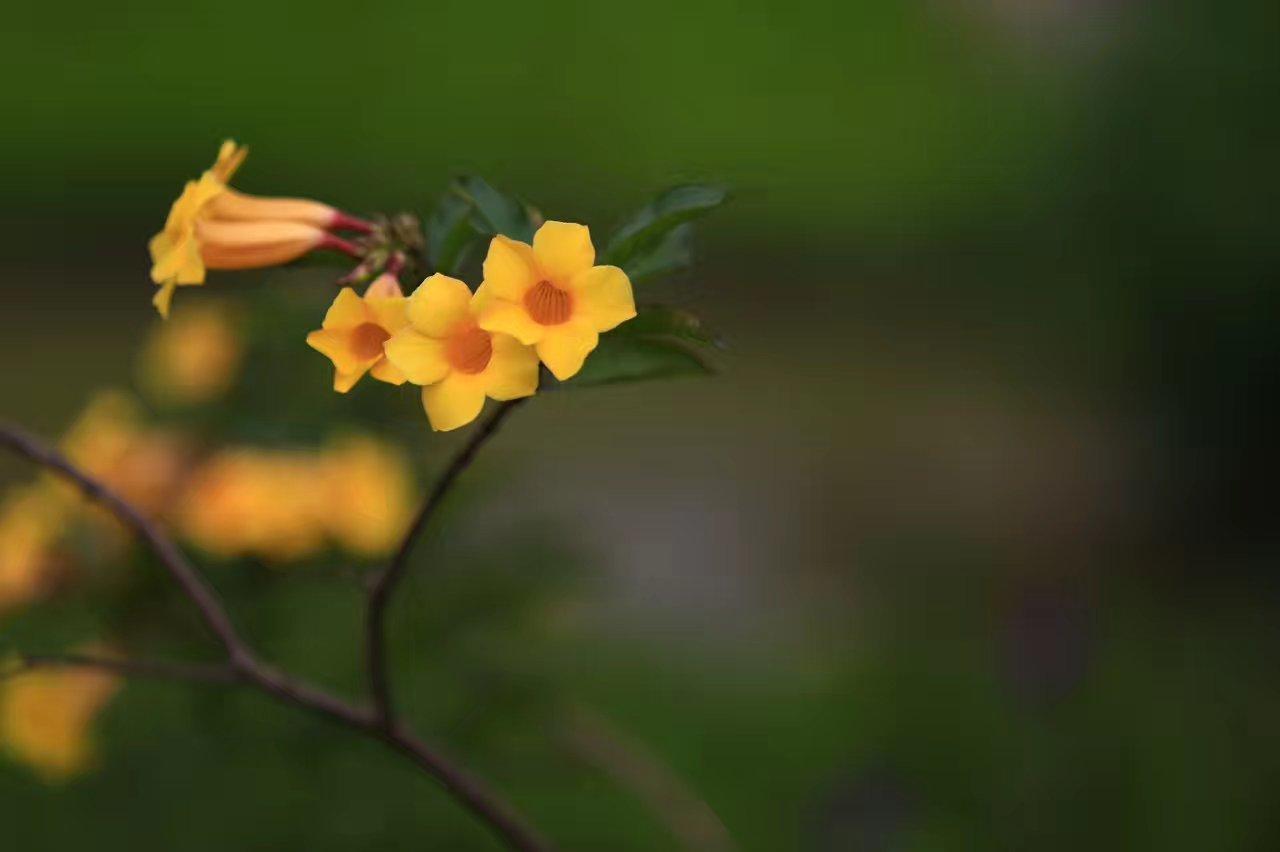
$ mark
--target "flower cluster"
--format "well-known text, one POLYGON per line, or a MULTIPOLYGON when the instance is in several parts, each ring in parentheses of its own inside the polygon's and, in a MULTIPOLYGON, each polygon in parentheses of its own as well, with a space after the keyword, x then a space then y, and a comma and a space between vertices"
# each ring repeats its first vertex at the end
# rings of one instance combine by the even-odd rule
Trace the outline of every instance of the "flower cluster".
POLYGON ((595 264, 596 255, 587 226, 548 220, 538 230, 531 245, 501 235, 493 237, 483 267, 483 281, 474 293, 463 281, 439 273, 430 276, 406 299, 392 276, 384 275, 373 282, 362 298, 348 287, 338 294, 320 329, 308 336, 308 343, 334 361, 336 391, 347 392, 366 371, 385 383, 421 385, 423 403, 432 429, 443 431, 466 425, 478 417, 486 398, 511 401, 537 392, 540 361, 561 382, 577 375, 601 335, 637 315, 630 280, 619 267, 595 264))
POLYGON ((247 149, 229 140, 222 144, 214 164, 196 180, 189 181, 171 208, 163 230, 152 238, 149 245, 152 260, 151 279, 160 289, 152 300, 162 316, 168 316, 175 287, 204 284, 206 269, 226 270, 260 268, 290 262, 315 249, 335 250, 358 258, 359 249, 332 231, 370 232, 373 226, 321 202, 302 199, 254 197, 232 189, 228 183, 247 157, 247 149))
POLYGON ((331 542, 358 556, 371 557, 388 554, 407 526, 415 492, 403 456, 391 447, 368 437, 347 437, 333 442, 321 452, 243 448, 225 450, 210 458, 194 472, 179 501, 175 521, 183 535, 206 551, 223 557, 258 556, 279 564, 313 556, 331 542))

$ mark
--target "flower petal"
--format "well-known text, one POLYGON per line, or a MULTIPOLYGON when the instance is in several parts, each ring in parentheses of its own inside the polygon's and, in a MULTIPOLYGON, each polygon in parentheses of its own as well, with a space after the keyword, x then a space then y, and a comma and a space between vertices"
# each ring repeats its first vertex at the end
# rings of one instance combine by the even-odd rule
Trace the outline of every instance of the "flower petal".
POLYGON ((587 227, 579 224, 551 221, 547 221, 537 231, 533 240, 533 250, 542 273, 555 284, 565 285, 576 275, 592 267, 595 261, 595 252, 587 227))
POLYGON ((322 324, 323 328, 329 330, 349 330, 369 320, 369 315, 365 303, 351 287, 343 287, 328 310, 322 324))
POLYGON ((469 316, 469 307, 472 296, 470 289, 460 280, 440 274, 434 274, 423 281, 408 299, 408 319, 416 331, 431 337, 441 338, 446 337, 452 327, 469 316))
POLYGON ((571 322, 562 325, 549 328, 546 334, 536 347, 538 356, 559 381, 568 380, 580 370, 588 354, 598 346, 598 333, 586 323, 571 322))
POLYGON ((485 400, 484 385, 474 377, 455 372, 438 382, 423 388, 422 396, 424 406, 433 431, 448 431, 470 423, 479 415, 485 400))
POLYGON ((387 358, 409 381, 421 385, 433 384, 444 378, 451 370, 445 356, 445 345, 443 340, 428 337, 406 328, 392 336, 384 345, 387 358))
POLYGON ((402 296, 385 297, 365 295, 364 301, 371 316, 375 322, 389 333, 393 334, 405 327, 408 323, 407 311, 408 307, 408 300, 402 296))
POLYGON ((376 362, 370 370, 370 375, 377 379, 386 383, 398 386, 403 384, 408 380, 403 372, 388 360, 390 359, 384 357, 376 362))
POLYGON ((524 292, 538 281, 538 265, 531 247, 527 244, 499 235, 492 239, 483 267, 483 288, 488 288, 497 296, 515 301, 523 297, 524 292))
POLYGON ((306 340, 308 345, 328 357, 339 372, 349 372, 367 369, 368 362, 355 356, 350 347, 349 336, 344 330, 322 329, 308 333, 306 340))
POLYGON ((532 395, 537 391, 539 372, 539 359, 533 347, 522 344, 515 338, 504 334, 492 334, 492 352, 490 361, 482 375, 487 395, 495 400, 509 400, 532 395))
POLYGON ((575 315, 599 332, 607 331, 636 316, 636 311, 631 284, 628 277, 620 268, 613 266, 596 266, 574 277, 571 285, 575 299, 575 315))
POLYGON ((510 335, 518 339, 522 344, 531 345, 542 339, 548 328, 537 323, 532 319, 522 305, 500 298, 488 298, 479 313, 477 323, 481 328, 491 332, 497 332, 510 335))
POLYGON ((370 368, 366 365, 350 371, 335 370, 334 390, 340 393, 347 393, 364 375, 370 368))

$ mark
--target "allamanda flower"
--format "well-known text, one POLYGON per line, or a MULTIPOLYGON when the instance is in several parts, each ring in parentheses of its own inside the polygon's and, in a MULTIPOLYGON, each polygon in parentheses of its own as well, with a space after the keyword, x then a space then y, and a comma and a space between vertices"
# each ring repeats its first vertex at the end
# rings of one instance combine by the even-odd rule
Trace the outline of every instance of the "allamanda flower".
POLYGON ((448 431, 473 421, 481 411, 486 397, 504 401, 535 394, 538 381, 538 361, 535 351, 508 334, 494 333, 481 327, 476 320, 483 313, 485 298, 478 292, 473 296, 465 282, 436 273, 425 280, 408 300, 408 324, 386 343, 387 358, 414 384, 423 385, 422 401, 433 430, 448 431))
POLYGON ((535 346, 539 358, 559 380, 567 380, 580 370, 586 357, 598 345, 598 335, 636 316, 631 284, 625 273, 615 266, 595 266, 595 252, 587 226, 547 220, 536 232, 532 246, 500 235, 493 239, 483 266, 484 280, 478 295, 485 297, 477 320, 482 329, 512 335, 522 343, 535 346))
POLYGON ((360 253, 355 246, 330 233, 327 229, 368 232, 372 226, 320 202, 298 199, 260 198, 243 194, 227 187, 231 178, 247 156, 247 149, 229 140, 222 144, 216 162, 198 180, 188 181, 180 197, 173 203, 163 231, 151 239, 149 247, 153 263, 151 277, 160 288, 153 301, 162 316, 167 316, 175 287, 203 284, 207 269, 241 269, 265 267, 289 262, 314 249, 332 249, 356 256, 360 253))
POLYGON ((384 345, 394 334, 407 325, 406 302, 396 278, 385 273, 369 285, 362 299, 349 287, 341 290, 326 314, 320 330, 310 332, 306 339, 308 345, 330 358, 335 366, 334 389, 342 394, 348 392, 367 371, 375 378, 394 385, 405 383, 405 375, 385 357, 384 345))

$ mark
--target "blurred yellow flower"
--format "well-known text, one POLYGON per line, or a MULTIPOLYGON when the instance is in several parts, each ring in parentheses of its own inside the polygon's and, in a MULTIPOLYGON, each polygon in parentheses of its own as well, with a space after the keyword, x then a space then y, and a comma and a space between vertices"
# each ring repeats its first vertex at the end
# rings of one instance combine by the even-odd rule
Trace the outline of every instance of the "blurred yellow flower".
MULTIPOLYGON (((163 431, 145 427, 138 405, 130 396, 114 391, 103 391, 95 395, 66 433, 61 443, 63 452, 74 465, 104 482, 107 486, 147 514, 158 515, 166 509, 185 462, 185 449, 177 437, 163 431)), ((85 505, 78 489, 69 483, 58 480, 54 486, 71 505, 85 505)), ((94 510, 100 516, 105 515, 105 510, 94 510)))
POLYGON ((222 144, 215 163, 196 180, 188 181, 169 213, 163 230, 151 239, 149 248, 153 264, 150 277, 160 289, 152 300, 162 316, 167 317, 175 287, 203 284, 207 269, 241 269, 265 267, 289 262, 316 248, 327 248, 358 256, 355 246, 327 232, 327 228, 368 231, 370 226, 327 205, 309 200, 252 197, 229 189, 228 182, 247 156, 247 149, 228 140, 222 144))
POLYGON ((306 339, 308 345, 330 358, 335 367, 334 390, 346 394, 367 371, 375 378, 394 385, 404 384, 404 374, 389 362, 384 351, 384 343, 407 324, 406 301, 394 276, 382 275, 369 286, 363 298, 349 287, 340 291, 326 314, 320 330, 310 332, 306 339))
POLYGON ((39 482, 10 491, 0 508, 0 614, 26 604, 42 595, 51 581, 56 565, 53 550, 66 515, 66 503, 44 482, 39 482))
POLYGON ((93 761, 94 749, 90 728, 93 720, 119 689, 119 678, 104 671, 68 668, 40 670, 14 675, 0 684, 0 746, 16 759, 30 766, 49 782, 63 781, 85 771, 93 761))
POLYGON ((598 335, 636 316, 631 284, 625 272, 614 266, 595 266, 595 251, 587 226, 547 220, 536 232, 532 246, 503 236, 494 237, 483 265, 484 281, 476 296, 484 301, 478 317, 480 328, 512 335, 523 344, 536 346, 538 357, 558 379, 565 380, 575 375, 598 343, 598 335))
POLYGON ((324 545, 323 502, 326 493, 323 471, 313 453, 247 449, 228 450, 212 457, 191 476, 177 506, 176 523, 184 535, 207 551, 224 557, 254 555, 278 562, 294 561, 312 555, 324 545))
POLYGON ((408 324, 386 343, 387 358, 412 382, 423 386, 422 399, 432 429, 446 432, 472 422, 481 412, 486 397, 506 401, 535 394, 538 382, 538 363, 535 351, 508 334, 492 333, 477 325, 477 317, 483 315, 485 299, 478 293, 474 296, 464 282, 436 273, 425 280, 408 300, 408 324))
POLYGON ((399 448, 366 436, 350 436, 332 442, 323 455, 328 492, 322 502, 325 520, 330 536, 348 551, 360 556, 371 557, 387 554, 397 545, 407 526, 413 509, 415 494, 407 460, 399 448))
POLYGON ((196 404, 209 401, 222 395, 234 381, 243 356, 243 343, 230 311, 222 305, 200 304, 187 310, 170 322, 157 325, 143 350, 140 364, 141 380, 156 398, 183 404, 196 404))

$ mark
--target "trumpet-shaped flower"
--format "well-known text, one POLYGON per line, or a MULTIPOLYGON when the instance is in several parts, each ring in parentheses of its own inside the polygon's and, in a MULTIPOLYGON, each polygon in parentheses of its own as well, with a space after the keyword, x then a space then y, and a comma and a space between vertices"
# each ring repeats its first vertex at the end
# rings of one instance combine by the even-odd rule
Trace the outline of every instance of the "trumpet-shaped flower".
POLYGON ((348 392, 367 371, 378 380, 397 385, 405 383, 405 375, 388 360, 383 345, 396 333, 407 325, 406 301, 394 276, 382 275, 371 284, 362 298, 351 288, 342 288, 327 312, 320 329, 309 333, 306 339, 308 345, 330 358, 335 368, 334 389, 342 394, 348 392))
POLYGON ((12 676, 0 688, 0 745, 17 759, 29 765, 49 782, 63 781, 84 771, 91 763, 94 751, 90 730, 93 720, 119 689, 119 677, 100 670, 69 668, 33 671, 12 676))
POLYGON ((247 149, 229 140, 222 145, 215 163, 196 180, 189 181, 171 208, 163 230, 149 241, 153 282, 160 287, 153 301, 162 316, 167 317, 175 287, 203 284, 207 269, 248 269, 287 263, 314 249, 332 249, 358 256, 357 247, 329 233, 326 229, 370 230, 367 224, 320 202, 298 199, 258 198, 229 189, 228 183, 247 155, 247 149))
POLYGON ((558 379, 565 380, 575 375, 598 343, 598 335, 636 316, 631 284, 624 271, 614 266, 595 266, 595 252, 587 226, 547 220, 537 231, 531 245, 501 236, 494 236, 484 263, 483 304, 477 319, 481 329, 511 335, 522 343, 535 346, 539 358, 558 379))
POLYGON ((476 322, 485 302, 479 293, 474 296, 464 282, 436 273, 425 280, 408 300, 408 325, 386 342, 387 358, 414 384, 423 385, 422 400, 433 430, 448 431, 472 422, 479 414, 486 398, 509 400, 535 394, 538 381, 538 363, 535 351, 510 335, 486 330, 476 322))

